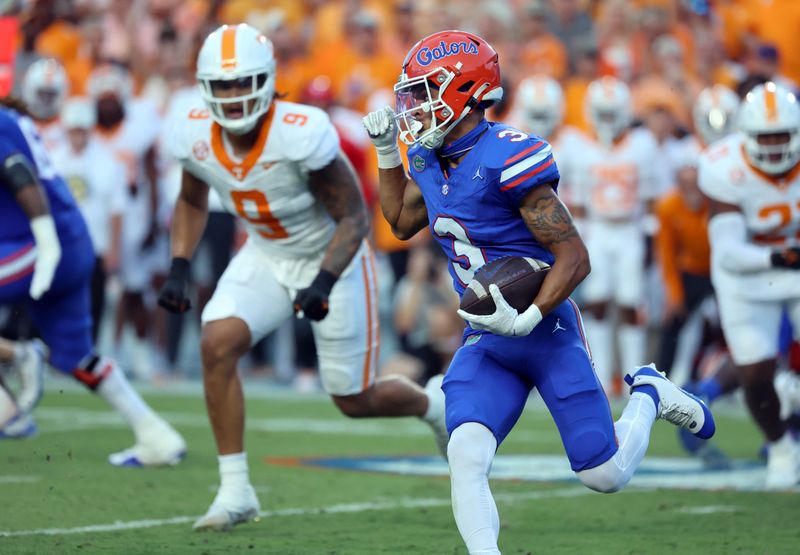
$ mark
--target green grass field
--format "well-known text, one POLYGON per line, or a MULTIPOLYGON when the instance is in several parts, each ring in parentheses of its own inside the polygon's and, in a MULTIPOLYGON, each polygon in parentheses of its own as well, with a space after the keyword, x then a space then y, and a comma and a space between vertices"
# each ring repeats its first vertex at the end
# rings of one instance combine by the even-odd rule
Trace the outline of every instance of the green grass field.
MULTIPOLYGON (((72 389, 51 388, 37 411, 41 433, 34 439, 0 443, 0 554, 99 553, 127 554, 236 553, 301 554, 466 554, 453 520, 447 478, 361 472, 276 463, 278 459, 383 455, 432 455, 435 447, 425 425, 413 420, 350 421, 339 415, 327 399, 263 394, 249 399, 247 441, 252 481, 260 496, 264 517, 225 534, 192 532, 193 518, 204 512, 214 495, 217 479, 215 453, 200 394, 152 392, 146 398, 185 434, 191 451, 180 467, 160 469, 116 469, 106 463, 106 455, 131 443, 131 435, 100 399, 72 389)), ((594 494, 575 482, 540 483, 515 480, 493 480, 501 518, 500 546, 504 554, 543 554, 744 553, 771 554, 800 552, 800 494, 631 488, 613 495, 594 494)), ((535 407, 527 411, 499 454, 562 454, 561 444, 547 414, 535 407)), ((735 414, 718 417, 718 444, 737 458, 754 459, 761 439, 750 421, 735 414)), ((658 422, 650 445, 649 456, 681 456, 671 425, 658 422)))

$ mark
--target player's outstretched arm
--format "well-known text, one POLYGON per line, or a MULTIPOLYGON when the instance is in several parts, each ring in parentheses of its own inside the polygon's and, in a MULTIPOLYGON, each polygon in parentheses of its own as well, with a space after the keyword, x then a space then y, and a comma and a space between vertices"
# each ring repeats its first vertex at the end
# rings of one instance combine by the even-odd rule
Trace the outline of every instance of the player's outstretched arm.
POLYGON ((363 123, 377 151, 379 174, 379 197, 382 211, 395 236, 403 241, 409 239, 426 226, 428 222, 423 196, 417 184, 406 173, 397 144, 398 130, 392 109, 388 106, 383 109, 372 112, 363 118, 363 123))
POLYGON ((357 177, 347 158, 340 152, 328 166, 309 173, 309 188, 336 223, 336 229, 321 264, 321 269, 329 272, 338 278, 352 260, 369 230, 369 223, 365 204, 359 188, 357 177))
POLYGON ((159 295, 158 304, 173 313, 184 313, 192 307, 186 295, 189 273, 190 262, 204 231, 208 216, 208 185, 184 169, 182 173, 181 189, 174 210, 171 233, 172 259, 169 275, 159 295))
POLYGON ((36 259, 29 293, 33 299, 39 299, 51 286, 56 270, 61 258, 61 248, 45 191, 40 185, 35 168, 24 155, 15 152, 0 162, 0 183, 8 188, 29 219, 36 246, 36 259))
POLYGON ((587 250, 576 228, 569 212, 550 186, 545 185, 534 188, 523 199, 520 205, 520 212, 527 226, 537 241, 553 253, 555 260, 534 302, 544 316, 567 298, 575 288, 590 272, 590 264, 587 250))

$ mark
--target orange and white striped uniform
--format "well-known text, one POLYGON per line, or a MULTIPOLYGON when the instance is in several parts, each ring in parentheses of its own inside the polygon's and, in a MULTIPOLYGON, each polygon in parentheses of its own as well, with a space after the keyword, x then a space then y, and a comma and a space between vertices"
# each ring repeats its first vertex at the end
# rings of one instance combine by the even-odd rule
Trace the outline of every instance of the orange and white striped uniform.
MULTIPOLYGON (((252 342, 256 342, 293 316, 292 301, 297 290, 307 287, 317 274, 336 226, 322 204, 309 190, 308 173, 328 166, 339 153, 339 138, 326 113, 314 107, 274 100, 260 126, 257 143, 241 160, 234 155, 221 126, 212 120, 204 106, 191 109, 173 135, 172 151, 184 169, 213 188, 227 211, 239 217, 248 232, 248 240, 228 266, 202 316, 203 323, 235 316, 244 321, 250 329, 252 342)), ((329 314, 320 322, 311 322, 319 358, 320 377, 327 392, 334 395, 352 395, 365 389, 374 381, 378 354, 378 311, 374 260, 365 242, 335 285, 329 298, 329 314)))

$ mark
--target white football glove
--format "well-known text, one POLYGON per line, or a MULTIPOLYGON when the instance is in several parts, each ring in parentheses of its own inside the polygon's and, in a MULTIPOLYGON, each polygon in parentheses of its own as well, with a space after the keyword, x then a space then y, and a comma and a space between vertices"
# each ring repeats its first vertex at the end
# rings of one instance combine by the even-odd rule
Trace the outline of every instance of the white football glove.
POLYGON ((362 123, 376 149, 378 158, 378 168, 389 169, 402 165, 402 161, 397 143, 399 131, 395 119, 395 113, 391 107, 387 106, 382 109, 374 111, 368 114, 362 119, 362 123))
POLYGON ((51 215, 34 217, 30 223, 37 250, 34 271, 29 291, 30 295, 34 300, 38 300, 46 292, 50 289, 56 270, 61 258, 61 249, 53 219, 51 215))
POLYGON ((468 322, 473 329, 487 331, 499 335, 516 337, 528 335, 543 318, 540 310, 534 303, 521 314, 507 303, 498 286, 490 283, 489 290, 496 307, 494 314, 484 315, 471 314, 459 308, 458 315, 468 322))

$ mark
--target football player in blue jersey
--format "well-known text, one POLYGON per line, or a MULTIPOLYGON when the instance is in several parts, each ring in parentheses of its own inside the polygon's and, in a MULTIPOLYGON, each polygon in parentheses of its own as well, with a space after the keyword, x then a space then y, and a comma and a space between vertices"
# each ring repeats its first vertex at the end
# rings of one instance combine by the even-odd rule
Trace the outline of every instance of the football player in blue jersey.
MULTIPOLYGON (((69 374, 105 399, 131 426, 136 438, 135 446, 109 457, 110 463, 121 466, 177 464, 186 451, 185 441, 169 424, 153 412, 132 388, 116 362, 95 352, 91 334, 90 283, 94 261, 94 251, 86 225, 64 181, 54 171, 40 142, 32 120, 23 114, 21 105, 13 109, 10 100, 0 103, 0 251, 0 305, 26 302, 34 323, 49 352, 49 363, 58 370, 69 374)), ((30 344, 0 339, 0 362, 9 363, 19 374, 21 389, 16 397, 0 384, 0 437, 24 437, 36 432, 31 411, 41 396, 44 350, 30 344)))
POLYGON ((716 426, 704 403, 674 385, 652 366, 635 367, 626 378, 632 395, 620 419, 614 423, 606 396, 595 375, 578 311, 568 296, 590 271, 587 252, 569 213, 556 195, 559 176, 549 143, 503 124, 486 121, 484 111, 502 97, 497 52, 480 37, 461 31, 442 31, 420 41, 407 54, 396 89, 398 114, 389 108, 368 114, 363 121, 378 154, 380 203, 396 237, 407 240, 427 225, 449 258, 455 290, 461 295, 479 266, 503 256, 530 256, 552 265, 532 305, 521 313, 509 306, 495 284, 489 287, 497 309, 486 317, 458 311, 467 322, 463 343, 452 360, 442 386, 445 393, 453 506, 456 523, 470 554, 498 554, 499 516, 488 485, 488 474, 496 450, 516 422, 533 387, 537 389, 555 421, 573 470, 586 486, 600 492, 615 492, 627 484, 647 450, 651 426, 658 417, 689 429, 701 437, 711 437, 716 426), (397 144, 397 135, 409 145, 407 174, 397 144))

